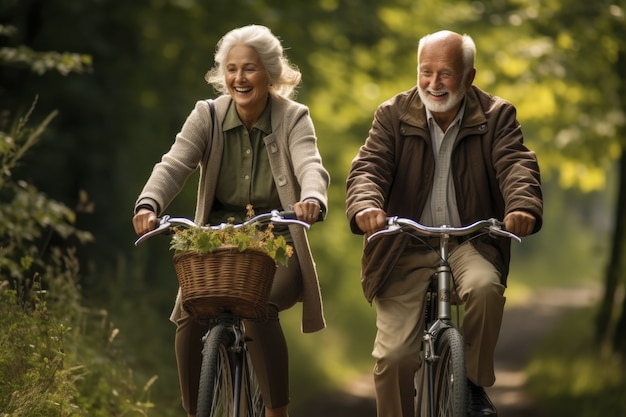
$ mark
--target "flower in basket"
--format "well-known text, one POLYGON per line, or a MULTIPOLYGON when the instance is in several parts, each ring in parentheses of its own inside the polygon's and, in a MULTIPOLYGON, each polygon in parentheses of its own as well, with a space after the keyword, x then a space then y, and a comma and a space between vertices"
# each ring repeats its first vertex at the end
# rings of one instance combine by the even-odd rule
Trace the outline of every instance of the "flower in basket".
MULTIPOLYGON (((234 228, 234 219, 230 218, 226 226, 217 230, 210 230, 199 227, 175 228, 171 243, 170 249, 175 251, 175 255, 187 252, 197 252, 203 254, 210 253, 221 247, 236 247, 241 252, 248 250, 255 250, 265 253, 278 264, 286 266, 293 253, 292 245, 288 245, 284 237, 273 233, 273 224, 271 223, 260 229, 255 224, 234 228)), ((251 205, 247 205, 247 219, 255 216, 251 205)))

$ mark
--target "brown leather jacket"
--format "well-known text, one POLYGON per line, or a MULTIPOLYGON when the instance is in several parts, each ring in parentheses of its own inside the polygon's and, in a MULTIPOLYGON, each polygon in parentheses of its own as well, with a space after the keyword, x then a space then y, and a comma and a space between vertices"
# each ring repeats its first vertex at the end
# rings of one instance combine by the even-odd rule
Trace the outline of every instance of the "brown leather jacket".
MULTIPOLYGON (((477 220, 494 217, 502 220, 510 211, 521 210, 534 214, 536 220, 535 233, 541 228, 543 205, 539 167, 535 154, 523 144, 523 135, 512 104, 472 86, 466 95, 465 114, 453 150, 451 163, 459 213, 462 224, 469 224, 477 220)), ((353 233, 362 234, 355 221, 355 214, 366 208, 381 208, 389 215, 419 219, 433 185, 435 162, 424 106, 416 88, 398 94, 378 107, 367 139, 354 160, 347 181, 347 216, 353 233)), ((386 279, 396 261, 406 246, 408 237, 401 235, 383 236, 366 244, 363 253, 361 278, 365 297, 371 302, 386 279)), ((495 265, 502 275, 505 286, 510 260, 510 240, 485 238, 471 241, 475 248, 495 265)))

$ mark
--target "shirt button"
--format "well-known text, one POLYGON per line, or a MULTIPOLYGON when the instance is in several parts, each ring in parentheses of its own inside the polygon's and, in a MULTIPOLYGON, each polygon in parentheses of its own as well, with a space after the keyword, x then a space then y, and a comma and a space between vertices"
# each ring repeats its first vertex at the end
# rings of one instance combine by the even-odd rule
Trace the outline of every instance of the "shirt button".
POLYGON ((250 179, 249 178, 249 175, 245 175, 244 178, 246 180, 250 179))
POLYGON ((245 153, 248 155, 252 152, 251 151, 250 149, 246 149, 245 153))

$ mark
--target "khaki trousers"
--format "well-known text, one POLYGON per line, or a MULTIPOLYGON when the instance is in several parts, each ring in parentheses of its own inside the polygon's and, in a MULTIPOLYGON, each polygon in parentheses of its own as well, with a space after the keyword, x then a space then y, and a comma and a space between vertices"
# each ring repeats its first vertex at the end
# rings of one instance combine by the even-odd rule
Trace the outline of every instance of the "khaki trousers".
MULTIPOLYGON (((422 246, 407 249, 393 269, 388 280, 375 298, 377 332, 372 355, 376 360, 374 371, 378 417, 414 417, 414 376, 420 365, 420 354, 423 329, 423 314, 425 292, 438 261, 438 254, 422 246)), ((453 272, 458 297, 464 305, 465 312, 462 327, 464 337, 467 372, 468 378, 479 386, 491 386, 495 382, 494 363, 494 352, 500 329, 505 301, 504 288, 500 281, 500 274, 493 265, 478 253, 471 244, 458 245, 451 243, 449 262, 453 272)))
MULTIPOLYGON (((298 258, 295 252, 289 261, 288 267, 279 266, 275 276, 270 296, 268 309, 269 319, 263 322, 244 321, 246 337, 250 339, 247 346, 261 389, 264 402, 267 408, 278 408, 289 404, 289 380, 287 344, 278 318, 279 312, 292 306, 298 302, 302 293, 302 282, 298 258)), ((175 348, 183 408, 189 414, 196 414, 200 374, 202 344, 201 339, 209 328, 198 324, 186 312, 176 321, 175 348)))

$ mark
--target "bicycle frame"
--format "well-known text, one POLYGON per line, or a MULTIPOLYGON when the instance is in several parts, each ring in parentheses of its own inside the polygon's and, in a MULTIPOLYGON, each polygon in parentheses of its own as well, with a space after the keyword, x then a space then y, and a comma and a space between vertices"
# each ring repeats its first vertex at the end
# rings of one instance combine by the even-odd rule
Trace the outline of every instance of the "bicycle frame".
POLYGON ((444 234, 440 237, 439 248, 440 261, 431 279, 436 279, 436 288, 433 294, 437 297, 436 306, 436 317, 434 321, 430 323, 426 321, 429 317, 425 317, 425 329, 423 337, 424 360, 427 364, 428 392, 429 413, 431 417, 435 417, 435 410, 434 363, 442 359, 436 353, 435 345, 439 334, 444 330, 453 326, 451 310, 452 272, 448 263, 449 253, 449 241, 450 235, 444 234))

